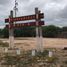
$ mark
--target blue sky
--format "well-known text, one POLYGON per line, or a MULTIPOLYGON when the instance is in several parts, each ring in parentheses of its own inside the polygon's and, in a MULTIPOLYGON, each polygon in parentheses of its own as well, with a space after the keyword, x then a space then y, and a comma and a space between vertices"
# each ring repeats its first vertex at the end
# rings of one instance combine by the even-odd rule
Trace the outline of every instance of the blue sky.
MULTIPOLYGON (((45 19, 45 23, 46 25, 50 25, 53 24, 51 25, 62 26, 60 27, 65 26, 67 26, 67 0, 17 0, 18 4, 17 8, 18 7, 17 17, 18 16, 26 15, 33 14, 34 14, 34 10, 35 12, 34 8, 36 7, 40 7, 39 8, 43 13, 44 11, 45 16, 44 21, 45 19)), ((0 27, 6 26, 5 25, 4 19, 7 18, 8 18, 9 14, 10 14, 10 10, 13 10, 14 6, 14 0, 0 0, 0 27)))

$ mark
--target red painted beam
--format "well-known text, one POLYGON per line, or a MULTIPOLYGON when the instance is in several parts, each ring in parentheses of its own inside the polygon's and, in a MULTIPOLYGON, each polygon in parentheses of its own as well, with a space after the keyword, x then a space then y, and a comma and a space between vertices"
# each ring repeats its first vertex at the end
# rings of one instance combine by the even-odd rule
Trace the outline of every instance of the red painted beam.
MULTIPOLYGON (((14 18, 10 18, 10 22, 22 21, 29 20, 36 20, 36 15, 34 14, 35 15, 23 16, 14 18)), ((40 13, 39 15, 39 19, 44 18, 44 13, 40 13)), ((5 18, 5 23, 9 23, 9 18, 7 18, 6 20, 5 18)))
MULTIPOLYGON (((20 28, 24 26, 36 26, 36 22, 29 22, 27 23, 19 23, 14 25, 8 26, 10 25, 6 25, 6 28, 20 28)), ((40 21, 38 24, 38 26, 44 25, 44 21, 40 21)))

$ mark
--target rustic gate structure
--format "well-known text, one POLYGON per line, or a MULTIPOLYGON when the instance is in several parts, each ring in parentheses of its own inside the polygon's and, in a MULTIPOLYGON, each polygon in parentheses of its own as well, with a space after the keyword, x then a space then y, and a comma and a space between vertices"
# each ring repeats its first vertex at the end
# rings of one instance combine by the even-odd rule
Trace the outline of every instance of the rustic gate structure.
POLYGON ((44 13, 41 13, 40 9, 39 11, 38 8, 35 8, 35 14, 26 16, 17 17, 13 17, 13 11, 11 9, 9 18, 5 19, 5 23, 9 23, 8 25, 6 24, 6 26, 9 30, 9 48, 13 48, 14 46, 14 31, 13 33, 14 29, 15 28, 19 28, 25 26, 36 26, 36 34, 37 42, 36 46, 38 47, 36 47, 37 49, 35 50, 39 51, 43 51, 42 37, 42 25, 44 25, 44 21, 40 20, 44 18, 44 13), (34 22, 20 23, 16 24, 18 23, 14 24, 14 22, 21 21, 26 21, 27 20, 36 20, 34 22))

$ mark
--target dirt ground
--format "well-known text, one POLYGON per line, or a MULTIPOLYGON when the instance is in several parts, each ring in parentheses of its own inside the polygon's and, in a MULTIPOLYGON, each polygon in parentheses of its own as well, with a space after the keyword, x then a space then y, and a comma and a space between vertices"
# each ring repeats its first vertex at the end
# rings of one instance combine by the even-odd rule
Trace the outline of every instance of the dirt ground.
MULTIPOLYGON (((35 49, 37 45, 36 41, 37 43, 36 38, 32 38, 26 37, 25 38, 23 37, 21 38, 15 38, 14 43, 16 44, 13 46, 21 48, 28 50, 26 49, 35 49)), ((46 48, 62 48, 67 47, 67 39, 59 38, 43 38, 43 47, 46 48)), ((0 39, 1 40, 4 42, 9 42, 9 39, 0 39)))

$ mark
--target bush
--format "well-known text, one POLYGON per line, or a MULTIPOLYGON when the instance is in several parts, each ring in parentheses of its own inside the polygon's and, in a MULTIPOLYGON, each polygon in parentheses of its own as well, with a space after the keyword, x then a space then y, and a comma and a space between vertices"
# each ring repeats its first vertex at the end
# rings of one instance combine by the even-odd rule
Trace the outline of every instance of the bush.
POLYGON ((6 42, 4 42, 0 41, 0 47, 9 47, 9 44, 6 42))
POLYGON ((56 62, 57 58, 55 57, 47 57, 47 62, 50 63, 56 62))

